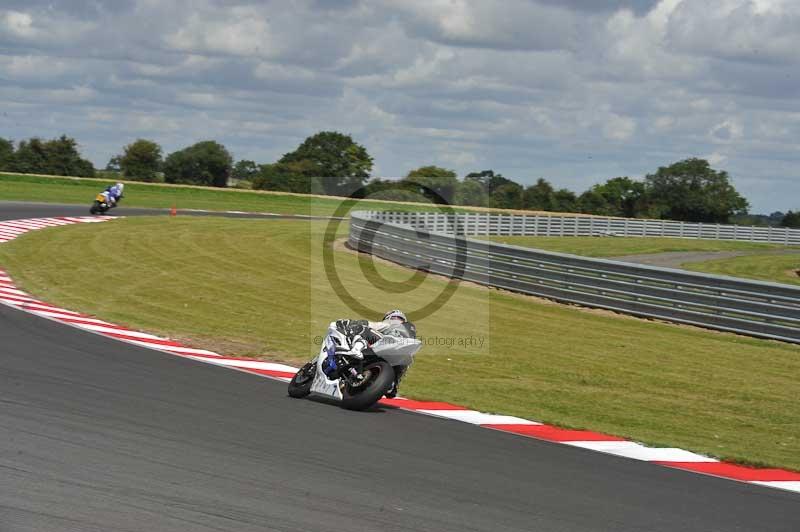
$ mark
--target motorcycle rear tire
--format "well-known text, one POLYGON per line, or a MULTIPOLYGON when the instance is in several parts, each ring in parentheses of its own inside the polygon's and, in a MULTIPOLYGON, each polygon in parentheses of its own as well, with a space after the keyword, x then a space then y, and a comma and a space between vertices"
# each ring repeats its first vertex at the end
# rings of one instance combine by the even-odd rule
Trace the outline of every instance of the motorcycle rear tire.
POLYGON ((288 385, 288 395, 293 398, 303 398, 309 395, 314 378, 315 368, 314 370, 315 363, 310 362, 306 364, 297 372, 288 385))
POLYGON ((391 365, 386 362, 381 360, 366 365, 363 372, 378 370, 378 375, 362 389, 356 388, 346 385, 342 393, 342 406, 347 409, 352 410, 364 410, 369 408, 375 404, 391 387, 395 377, 394 371, 391 365))

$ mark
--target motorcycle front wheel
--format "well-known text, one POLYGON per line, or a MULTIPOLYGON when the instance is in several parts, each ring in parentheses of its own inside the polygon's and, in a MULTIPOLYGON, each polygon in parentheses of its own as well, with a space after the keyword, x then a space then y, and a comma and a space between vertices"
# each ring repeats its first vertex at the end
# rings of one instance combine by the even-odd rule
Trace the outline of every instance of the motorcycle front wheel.
POLYGON ((354 410, 364 410, 375 404, 391 387, 395 377, 393 368, 389 364, 381 360, 366 365, 362 373, 365 377, 364 381, 357 386, 347 384, 342 391, 342 406, 347 409, 354 410))
POLYGON ((297 372, 288 385, 288 395, 293 398, 302 398, 307 396, 310 392, 316 369, 316 365, 315 362, 310 362, 306 364, 297 372))
POLYGON ((90 210, 90 214, 94 215, 100 212, 100 205, 98 201, 95 201, 91 207, 90 210))

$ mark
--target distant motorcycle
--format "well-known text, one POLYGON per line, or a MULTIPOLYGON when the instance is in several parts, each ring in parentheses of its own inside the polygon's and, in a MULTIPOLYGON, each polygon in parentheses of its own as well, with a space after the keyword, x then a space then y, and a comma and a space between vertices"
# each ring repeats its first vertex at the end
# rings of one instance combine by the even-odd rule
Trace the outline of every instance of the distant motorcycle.
POLYGON ((93 215, 100 214, 104 214, 114 206, 110 201, 108 197, 108 192, 102 192, 97 195, 90 209, 90 213, 93 215))
POLYGON ((338 330, 335 322, 330 325, 319 354, 299 370, 288 385, 288 394, 295 398, 303 398, 312 393, 339 401, 344 408, 355 410, 366 410, 388 393, 395 391, 399 381, 413 362, 414 356, 421 347, 421 342, 417 340, 414 326, 409 323, 399 323, 384 331, 381 338, 371 346, 363 350, 363 359, 348 354, 351 348, 347 336, 338 330))

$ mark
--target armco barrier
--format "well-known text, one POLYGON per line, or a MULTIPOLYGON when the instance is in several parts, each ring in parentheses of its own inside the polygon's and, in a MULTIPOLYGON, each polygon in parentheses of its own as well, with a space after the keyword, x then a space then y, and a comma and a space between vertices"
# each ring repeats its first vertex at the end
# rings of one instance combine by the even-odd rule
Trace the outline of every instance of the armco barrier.
POLYGON ((453 216, 430 214, 425 221, 425 213, 378 213, 359 211, 351 215, 349 243, 355 248, 407 266, 496 287, 570 303, 613 310, 629 314, 792 342, 800 343, 800 289, 793 286, 583 257, 463 238, 466 229, 453 216))

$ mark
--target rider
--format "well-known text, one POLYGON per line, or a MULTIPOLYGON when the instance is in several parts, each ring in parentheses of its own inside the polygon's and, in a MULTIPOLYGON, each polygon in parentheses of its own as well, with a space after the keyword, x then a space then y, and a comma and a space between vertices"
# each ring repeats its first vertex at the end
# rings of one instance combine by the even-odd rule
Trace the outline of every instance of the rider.
MULTIPOLYGON (((412 335, 416 337, 416 329, 401 310, 394 309, 385 313, 382 322, 373 322, 366 320, 358 320, 340 319, 335 322, 336 328, 348 338, 351 348, 347 355, 360 359, 364 357, 362 351, 379 340, 385 332, 395 325, 404 324, 411 330, 412 335)), ((397 395, 397 386, 403 374, 396 374, 395 385, 385 394, 391 399, 397 395)))
POLYGON ((115 184, 108 187, 104 190, 103 194, 108 198, 109 208, 113 208, 123 197, 124 188, 124 184, 120 182, 115 184))

